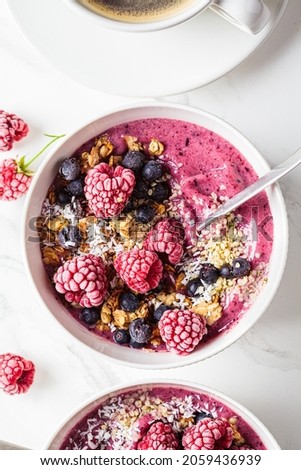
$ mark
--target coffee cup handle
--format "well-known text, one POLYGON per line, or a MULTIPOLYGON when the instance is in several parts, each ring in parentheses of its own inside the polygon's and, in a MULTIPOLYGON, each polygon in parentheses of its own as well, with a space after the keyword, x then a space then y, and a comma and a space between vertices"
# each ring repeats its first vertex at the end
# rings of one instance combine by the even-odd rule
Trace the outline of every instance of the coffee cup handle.
POLYGON ((270 13, 268 7, 260 0, 211 0, 210 8, 223 17, 244 31, 252 34, 256 34, 262 30, 267 23, 270 17, 270 13))

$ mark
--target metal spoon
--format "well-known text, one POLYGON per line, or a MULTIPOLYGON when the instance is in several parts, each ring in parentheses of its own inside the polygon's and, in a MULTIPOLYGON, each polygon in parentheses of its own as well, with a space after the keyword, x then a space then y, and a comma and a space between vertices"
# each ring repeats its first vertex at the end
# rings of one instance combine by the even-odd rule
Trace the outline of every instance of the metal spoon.
POLYGON ((198 233, 220 217, 224 216, 238 207, 253 197, 288 173, 301 163, 301 147, 297 151, 280 164, 275 167, 263 176, 234 196, 222 205, 206 219, 198 225, 198 233))

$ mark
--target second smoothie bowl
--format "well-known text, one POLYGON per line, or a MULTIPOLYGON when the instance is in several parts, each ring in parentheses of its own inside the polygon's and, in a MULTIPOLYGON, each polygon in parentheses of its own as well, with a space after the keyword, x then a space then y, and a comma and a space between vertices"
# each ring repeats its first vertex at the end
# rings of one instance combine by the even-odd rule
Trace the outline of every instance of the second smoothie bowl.
POLYGON ((276 185, 200 232, 197 226, 210 212, 268 170, 268 165, 252 145, 232 127, 214 116, 199 110, 183 106, 151 103, 124 108, 103 116, 68 136, 62 144, 47 157, 37 174, 28 196, 25 217, 25 259, 34 287, 48 309, 67 330, 84 343, 113 360, 122 361, 125 365, 148 368, 174 367, 202 360, 224 349, 243 335, 258 319, 267 307, 277 290, 285 265, 288 241, 286 212, 281 192, 276 185))

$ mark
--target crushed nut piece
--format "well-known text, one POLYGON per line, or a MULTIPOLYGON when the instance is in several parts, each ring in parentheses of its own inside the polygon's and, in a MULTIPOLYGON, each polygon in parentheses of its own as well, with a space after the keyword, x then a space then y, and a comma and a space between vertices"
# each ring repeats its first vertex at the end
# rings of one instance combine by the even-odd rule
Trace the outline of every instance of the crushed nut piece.
POLYGON ((185 417, 181 417, 181 420, 180 418, 179 422, 181 429, 185 429, 190 426, 194 424, 194 418, 192 417, 187 418, 185 417))
POLYGON ((203 300, 196 305, 192 305, 191 310, 195 313, 203 316, 206 318, 206 322, 208 326, 210 326, 214 323, 221 317, 222 307, 219 303, 218 301, 208 302, 207 302, 203 300))
POLYGON ((56 234, 50 230, 47 226, 48 220, 50 219, 43 216, 37 218, 34 224, 37 229, 40 238, 40 242, 45 243, 51 243, 55 242, 56 238, 56 234))
POLYGON ((108 325, 109 324, 104 324, 100 319, 100 322, 99 320, 95 326, 97 330, 102 331, 109 331, 110 329, 108 325))
POLYGON ((163 215, 166 211, 166 206, 163 204, 155 204, 157 205, 153 205, 155 206, 155 210, 157 215, 163 215))
POLYGON ((129 150, 138 151, 143 150, 143 145, 138 141, 137 137, 126 135, 122 137, 125 139, 123 140, 125 140, 129 150))
POLYGON ((149 342, 154 346, 158 346, 163 343, 163 341, 161 337, 160 332, 158 327, 155 327, 153 330, 151 338, 149 342))
POLYGON ((162 302, 166 305, 169 306, 173 304, 176 300, 176 293, 174 292, 170 294, 160 293, 157 297, 157 299, 162 302))
POLYGON ((43 228, 47 225, 48 219, 43 216, 38 216, 40 217, 37 217, 34 223, 34 224, 38 231, 43 228))
POLYGON ((141 304, 140 304, 138 308, 135 312, 133 312, 129 313, 129 318, 130 322, 137 318, 145 318, 148 316, 149 312, 148 304, 145 302, 141 304))
POLYGON ((101 311, 101 321, 105 324, 111 323, 112 321, 113 312, 118 308, 119 302, 119 297, 123 289, 118 286, 112 292, 106 300, 102 306, 101 311))
POLYGON ((129 314, 123 310, 121 309, 117 309, 113 311, 113 313, 114 325, 118 327, 127 327, 128 323, 129 323, 129 317, 128 319, 129 314))
POLYGON ((58 217, 53 219, 49 219, 47 225, 48 228, 52 231, 56 232, 60 231, 64 226, 65 228, 68 224, 68 220, 63 217, 64 216, 60 216, 58 217))
POLYGON ((152 139, 150 143, 149 142, 148 150, 150 154, 150 155, 157 156, 161 156, 164 151, 164 146, 161 142, 156 139, 152 139))
POLYGON ((60 264, 61 260, 64 256, 65 255, 65 251, 61 246, 51 247, 47 246, 42 249, 42 256, 43 262, 47 265, 53 265, 55 266, 60 264))
POLYGON ((185 277, 185 273, 184 272, 180 272, 175 281, 175 287, 177 291, 181 290, 184 286, 184 284, 182 282, 185 277))
POLYGON ((102 323, 107 324, 109 324, 112 320, 112 309, 105 303, 104 303, 101 309, 101 313, 100 314, 102 323))
POLYGON ((165 271, 173 274, 174 272, 175 274, 175 267, 172 266, 168 264, 165 264, 164 267, 165 271))
POLYGON ((122 156, 116 155, 111 155, 109 159, 109 165, 111 166, 115 166, 119 165, 122 161, 122 156))
POLYGON ((125 219, 120 221, 119 226, 119 231, 120 235, 128 239, 130 238, 130 234, 131 226, 133 222, 133 218, 129 213, 125 219))
POLYGON ((90 251, 90 245, 87 243, 81 243, 79 247, 79 251, 82 253, 89 253, 90 251))
POLYGON ((83 152, 80 158, 80 166, 82 170, 83 171, 87 171, 90 167, 89 162, 89 158, 90 154, 87 152, 83 152))
POLYGON ((95 166, 99 164, 100 160, 99 150, 98 147, 92 147, 92 148, 88 157, 88 164, 90 168, 94 168, 95 166))
POLYGON ((245 440, 239 432, 237 428, 237 417, 233 417, 229 419, 229 423, 232 429, 233 433, 233 443, 238 446, 241 445, 245 444, 245 440))
POLYGON ((96 142, 96 146, 98 150, 99 157, 102 159, 104 159, 111 155, 111 154, 113 151, 114 147, 111 141, 109 140, 107 135, 104 135, 99 138, 98 138, 96 142))
POLYGON ((97 218, 94 216, 89 216, 79 220, 78 225, 78 227, 80 231, 83 238, 86 239, 88 235, 88 231, 89 227, 90 226, 97 223, 97 218))
POLYGON ((51 186, 48 191, 47 196, 49 200, 49 202, 51 205, 55 204, 56 200, 56 195, 54 186, 51 186))

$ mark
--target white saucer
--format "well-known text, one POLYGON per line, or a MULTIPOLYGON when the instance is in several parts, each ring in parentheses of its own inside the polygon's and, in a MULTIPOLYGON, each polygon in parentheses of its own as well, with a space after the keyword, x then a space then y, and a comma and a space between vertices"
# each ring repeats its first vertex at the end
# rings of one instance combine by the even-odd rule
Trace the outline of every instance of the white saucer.
POLYGON ((260 33, 254 36, 244 33, 208 9, 190 21, 167 30, 148 33, 122 33, 101 28, 96 21, 82 17, 74 12, 61 0, 7 0, 7 4, 20 28, 33 45, 59 70, 82 84, 99 91, 120 95, 140 97, 156 97, 184 92, 202 86, 215 80, 231 70, 248 57, 269 35, 280 19, 287 5, 288 0, 264 0, 272 13, 268 23, 260 33))

